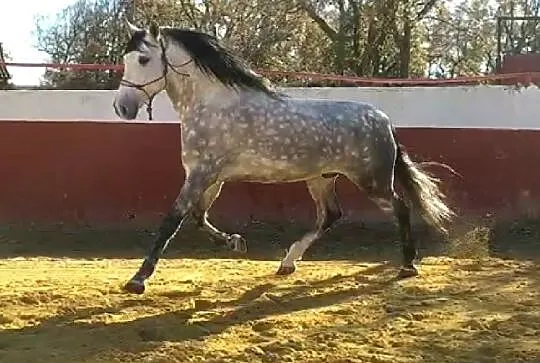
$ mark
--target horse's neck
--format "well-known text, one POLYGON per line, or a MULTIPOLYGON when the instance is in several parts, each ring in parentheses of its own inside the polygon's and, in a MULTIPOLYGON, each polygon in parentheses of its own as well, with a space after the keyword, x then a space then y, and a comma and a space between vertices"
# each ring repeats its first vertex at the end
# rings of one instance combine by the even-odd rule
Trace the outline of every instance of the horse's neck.
POLYGON ((174 75, 169 79, 166 91, 170 99, 182 122, 186 122, 191 112, 198 106, 203 106, 212 107, 217 104, 221 107, 225 107, 238 99, 239 95, 237 93, 221 84, 214 81, 201 74, 196 74, 188 78, 184 78, 178 75, 174 75))

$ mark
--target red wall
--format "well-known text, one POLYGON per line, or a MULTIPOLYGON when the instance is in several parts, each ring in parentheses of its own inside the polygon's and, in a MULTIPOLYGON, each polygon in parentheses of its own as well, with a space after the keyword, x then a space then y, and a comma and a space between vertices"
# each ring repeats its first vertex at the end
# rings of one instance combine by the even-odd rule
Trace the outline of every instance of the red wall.
MULTIPOLYGON (((39 223, 76 222, 95 224, 157 223, 161 214, 168 210, 181 186, 183 175, 180 161, 179 126, 172 124, 132 124, 110 123, 17 122, 1 121, 0 126, 0 222, 35 222, 39 223)), ((463 213, 479 214, 483 213, 516 214, 535 208, 540 196, 540 132, 479 129, 455 129, 427 128, 423 129, 398 129, 398 136, 415 160, 433 160, 448 163, 462 175, 462 180, 441 169, 433 169, 444 181, 452 204, 463 213)), ((225 221, 236 222, 257 219, 309 221, 313 215, 313 205, 303 183, 272 185, 237 183, 226 186, 211 214, 225 221)), ((369 201, 347 181, 341 181, 339 190, 343 204, 352 217, 379 215, 369 201)))
POLYGON ((503 59, 503 63, 501 69, 498 73, 511 73, 534 72, 540 72, 540 54, 532 53, 528 54, 505 55, 503 59))

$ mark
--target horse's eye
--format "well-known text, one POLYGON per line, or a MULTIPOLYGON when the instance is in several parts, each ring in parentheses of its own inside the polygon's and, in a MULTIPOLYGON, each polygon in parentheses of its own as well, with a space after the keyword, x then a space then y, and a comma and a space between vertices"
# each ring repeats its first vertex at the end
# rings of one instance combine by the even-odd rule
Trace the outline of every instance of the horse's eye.
POLYGON ((145 65, 150 61, 150 58, 147 56, 139 56, 138 60, 139 64, 144 66, 145 65))

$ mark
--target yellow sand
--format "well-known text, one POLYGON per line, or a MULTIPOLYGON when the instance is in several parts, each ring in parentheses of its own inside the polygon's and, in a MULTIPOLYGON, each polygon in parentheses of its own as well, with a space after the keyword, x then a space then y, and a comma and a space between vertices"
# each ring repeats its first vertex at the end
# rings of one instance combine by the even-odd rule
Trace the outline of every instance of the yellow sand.
POLYGON ((223 260, 163 260, 143 296, 126 295, 119 288, 139 265, 140 261, 54 259, 34 258, 0 260, 0 362, 296 362, 540 362, 540 267, 531 262, 492 259, 478 260, 454 260, 446 258, 427 258, 422 261, 420 278, 397 282, 392 279, 396 271, 393 266, 352 262, 301 262, 295 275, 284 278, 273 276, 278 262, 223 260))

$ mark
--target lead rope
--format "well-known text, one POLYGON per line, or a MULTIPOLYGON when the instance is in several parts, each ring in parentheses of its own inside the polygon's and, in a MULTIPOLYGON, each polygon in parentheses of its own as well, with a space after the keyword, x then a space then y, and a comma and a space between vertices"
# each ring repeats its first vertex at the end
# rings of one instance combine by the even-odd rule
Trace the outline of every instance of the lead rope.
POLYGON ((156 95, 153 95, 149 98, 146 109, 148 116, 148 120, 151 121, 153 120, 152 109, 152 103, 155 96, 156 95))

